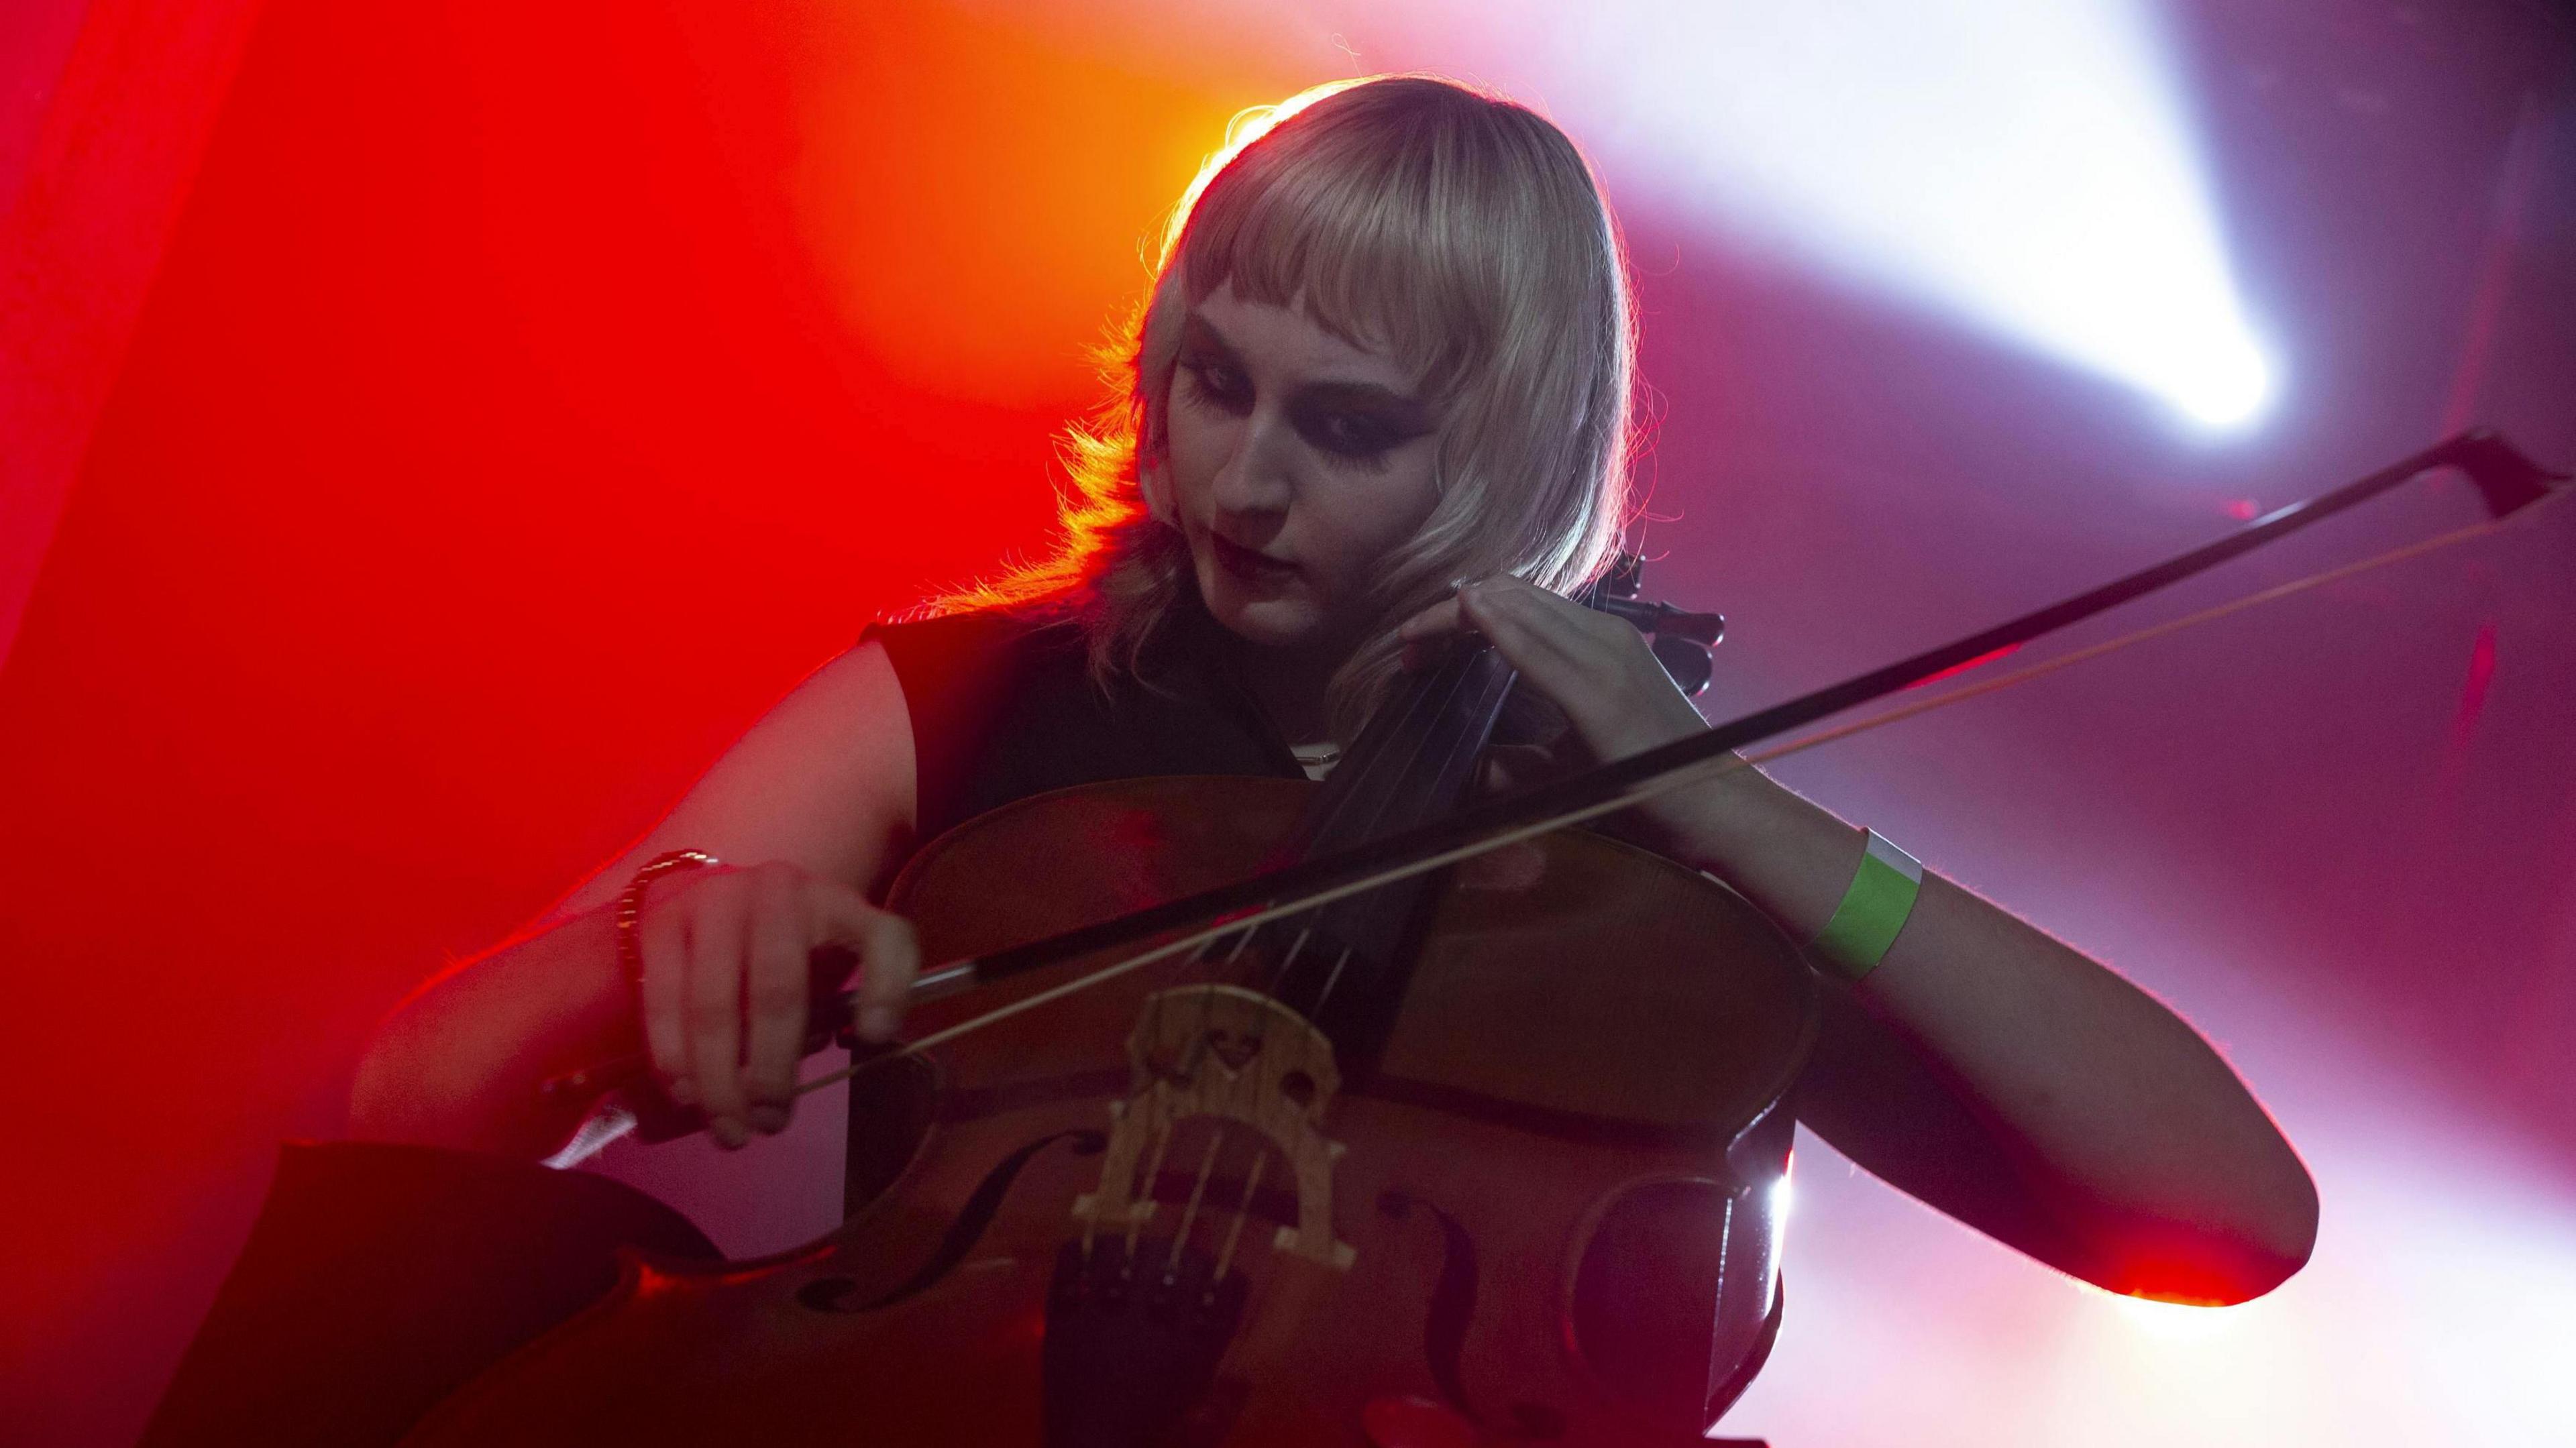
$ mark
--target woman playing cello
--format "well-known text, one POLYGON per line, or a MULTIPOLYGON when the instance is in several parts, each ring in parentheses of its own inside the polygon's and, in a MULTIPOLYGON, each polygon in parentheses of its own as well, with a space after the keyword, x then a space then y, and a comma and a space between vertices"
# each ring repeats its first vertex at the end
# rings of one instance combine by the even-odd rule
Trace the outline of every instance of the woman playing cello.
MULTIPOLYGON (((1497 776, 1633 754, 1706 726, 1629 625, 1568 600, 1609 562, 1628 502, 1633 322, 1618 236, 1585 163, 1557 128, 1526 109, 1435 78, 1390 77, 1309 92, 1209 169, 1185 201, 1128 341, 1125 395, 1104 425, 1079 434, 1079 488, 1063 553, 933 620, 883 627, 811 676, 727 752, 658 827, 522 938, 440 976, 388 1020, 362 1062, 351 1111, 356 1136, 544 1158, 565 1145, 581 1113, 545 1102, 542 1081, 644 1044, 663 1090, 730 1148, 786 1125, 809 1024, 809 951, 837 944, 856 956, 857 1034, 891 1039, 920 961, 910 925, 873 902, 916 844, 981 811, 1064 785, 1139 775, 1322 772, 1401 673, 1461 634, 1481 636, 1569 723, 1552 741, 1495 753, 1497 776), (622 966, 618 904, 632 906, 622 966)), ((2218 1054, 2179 1017, 2102 966, 1749 768, 1659 798, 1619 826, 1629 838, 1729 883, 1825 963, 1823 1025, 1796 1103, 1800 1119, 1859 1164, 1933 1206, 2053 1266, 2114 1291, 2214 1303, 2263 1294, 2305 1262, 2317 1198, 2299 1159, 2218 1054)))

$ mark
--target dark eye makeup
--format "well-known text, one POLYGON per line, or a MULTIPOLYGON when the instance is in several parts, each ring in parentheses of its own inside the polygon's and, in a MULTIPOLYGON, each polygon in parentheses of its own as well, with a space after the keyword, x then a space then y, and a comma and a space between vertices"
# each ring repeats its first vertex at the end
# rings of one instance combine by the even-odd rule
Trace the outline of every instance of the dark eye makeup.
MULTIPOLYGON (((1386 452, 1433 429, 1427 408, 1378 384, 1327 381, 1302 388, 1291 398, 1286 414, 1301 438, 1334 461, 1375 471, 1384 468, 1386 452)), ((1249 414, 1255 400, 1251 384, 1219 338, 1195 316, 1178 365, 1189 401, 1235 417, 1249 414)))
POLYGON ((1340 458, 1382 463, 1385 452, 1421 433, 1421 428, 1407 429, 1394 420, 1367 410, 1344 407, 1303 395, 1290 403, 1289 416, 1301 437, 1320 450, 1340 458))
POLYGON ((1214 358, 1183 356, 1178 365, 1194 399, 1230 412, 1248 411, 1253 400, 1249 381, 1230 363, 1214 358))

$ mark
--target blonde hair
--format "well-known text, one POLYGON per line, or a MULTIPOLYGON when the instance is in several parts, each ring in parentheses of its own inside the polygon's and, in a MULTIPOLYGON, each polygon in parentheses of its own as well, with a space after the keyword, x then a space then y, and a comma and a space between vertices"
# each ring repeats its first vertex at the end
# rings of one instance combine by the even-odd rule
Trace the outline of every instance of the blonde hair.
POLYGON ((1609 562, 1628 514, 1634 340, 1624 255, 1612 220, 1581 154, 1555 125, 1522 106, 1433 76, 1400 75, 1334 83, 1238 116, 1166 225, 1155 284, 1110 352, 1114 400, 1066 439, 1072 489, 1061 507, 1062 545, 1054 556, 941 601, 941 607, 1010 607, 1068 614, 1086 630, 1093 676, 1104 684, 1125 671, 1196 589, 1186 540, 1148 512, 1140 476, 1160 459, 1180 334, 1190 309, 1226 282, 1246 301, 1301 305, 1312 321, 1357 345, 1388 347, 1444 416, 1436 463, 1441 498, 1416 535, 1387 558, 1363 616, 1378 620, 1329 686, 1333 732, 1348 740, 1400 667, 1394 624, 1445 595, 1455 579, 1507 573, 1562 591, 1592 580, 1609 562))

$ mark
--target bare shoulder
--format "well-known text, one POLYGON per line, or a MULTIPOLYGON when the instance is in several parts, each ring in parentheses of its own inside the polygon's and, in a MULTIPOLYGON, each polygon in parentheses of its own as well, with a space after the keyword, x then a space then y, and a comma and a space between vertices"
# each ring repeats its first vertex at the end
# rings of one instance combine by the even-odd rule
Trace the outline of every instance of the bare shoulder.
POLYGON ((737 740, 644 839, 566 899, 557 913, 573 914, 606 903, 644 860, 669 849, 694 848, 738 864, 785 861, 858 888, 867 888, 910 835, 915 813, 915 745, 902 686, 884 646, 869 640, 816 669, 737 740))

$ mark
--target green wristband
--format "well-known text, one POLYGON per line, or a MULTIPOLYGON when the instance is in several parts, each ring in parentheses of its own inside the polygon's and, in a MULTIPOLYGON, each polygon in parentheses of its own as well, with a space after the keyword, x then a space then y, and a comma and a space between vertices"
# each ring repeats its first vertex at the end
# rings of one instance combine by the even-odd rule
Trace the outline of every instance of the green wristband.
POLYGON ((1872 831, 1867 831, 1863 858, 1846 894, 1808 951, 1813 959, 1835 974, 1857 983, 1883 959, 1909 917, 1919 891, 1923 868, 1914 857, 1872 831))

